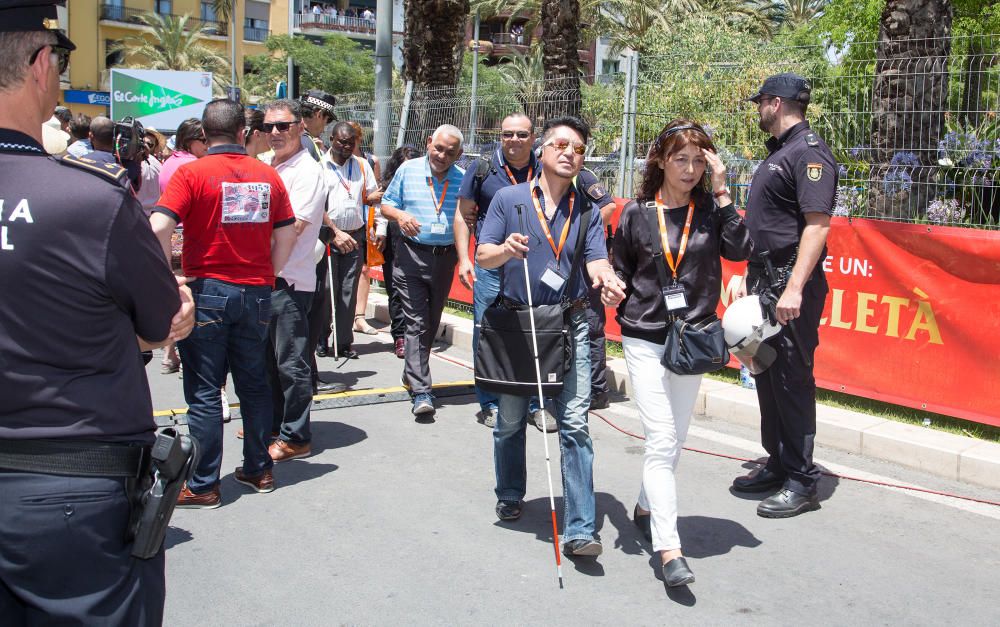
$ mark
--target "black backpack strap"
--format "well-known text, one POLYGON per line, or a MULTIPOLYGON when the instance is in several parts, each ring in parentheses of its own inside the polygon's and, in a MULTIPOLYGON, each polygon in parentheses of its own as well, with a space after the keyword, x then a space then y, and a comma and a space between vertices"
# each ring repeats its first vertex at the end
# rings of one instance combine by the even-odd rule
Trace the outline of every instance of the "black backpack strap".
POLYGON ((570 287, 575 287, 575 283, 578 279, 579 272, 584 255, 583 250, 586 237, 586 232, 588 228, 592 213, 593 205, 589 197, 585 194, 579 194, 583 201, 581 220, 576 243, 574 250, 574 258, 571 265, 570 278, 565 287, 564 296, 570 287))
MULTIPOLYGON (((481 156, 477 159, 476 170, 474 177, 474 198, 478 200, 481 193, 482 185, 492 166, 491 160, 490 156, 481 156)), ((486 208, 481 208, 484 212, 486 208)))
POLYGON ((658 210, 655 203, 646 203, 646 209, 645 213, 649 226, 649 230, 652 238, 653 264, 657 270, 661 289, 671 284, 666 271, 666 264, 663 253, 661 241, 659 234, 659 223, 657 213, 658 210))

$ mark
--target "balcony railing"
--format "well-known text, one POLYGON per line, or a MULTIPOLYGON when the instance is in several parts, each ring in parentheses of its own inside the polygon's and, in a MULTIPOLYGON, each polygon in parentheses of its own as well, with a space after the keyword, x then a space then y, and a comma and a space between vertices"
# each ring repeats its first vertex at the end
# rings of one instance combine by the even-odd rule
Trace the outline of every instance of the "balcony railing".
MULTIPOLYGON (((147 10, 107 4, 101 4, 100 9, 100 19, 132 24, 145 25, 141 17, 154 14, 147 10)), ((200 20, 189 16, 187 23, 188 29, 202 28, 206 35, 225 35, 227 31, 225 24, 212 20, 200 20)), ((167 17, 177 19, 183 16, 173 14, 155 13, 163 17, 167 17)))
POLYGON ((523 33, 519 34, 515 33, 504 32, 502 33, 496 33, 492 34, 490 39, 495 45, 504 46, 530 46, 530 36, 523 33))
POLYGON ((244 41, 264 42, 269 35, 270 31, 267 29, 244 27, 244 41))
POLYGON ((375 20, 343 16, 334 16, 326 14, 316 14, 308 12, 294 15, 293 27, 302 30, 312 29, 362 33, 375 35, 375 20))

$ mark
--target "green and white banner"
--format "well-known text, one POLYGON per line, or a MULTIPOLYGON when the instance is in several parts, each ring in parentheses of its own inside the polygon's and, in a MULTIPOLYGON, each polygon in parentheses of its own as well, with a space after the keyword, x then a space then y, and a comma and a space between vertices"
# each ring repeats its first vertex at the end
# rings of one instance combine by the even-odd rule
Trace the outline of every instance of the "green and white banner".
POLYGON ((212 72, 196 72, 120 69, 113 69, 111 75, 111 116, 115 121, 130 116, 138 120, 146 127, 153 127, 159 130, 175 130, 184 120, 192 117, 201 118, 204 107, 212 98, 212 72))

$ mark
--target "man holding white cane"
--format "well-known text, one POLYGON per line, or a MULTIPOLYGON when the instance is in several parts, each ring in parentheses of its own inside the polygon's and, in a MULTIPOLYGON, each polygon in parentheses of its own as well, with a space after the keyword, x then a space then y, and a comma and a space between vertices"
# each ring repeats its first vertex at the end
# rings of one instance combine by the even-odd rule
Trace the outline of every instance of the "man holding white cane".
MULTIPOLYGON (((559 432, 564 491, 563 552, 568 556, 597 556, 603 550, 595 532, 596 513, 592 471, 593 449, 587 422, 591 386, 588 332, 586 315, 588 283, 602 290, 602 300, 606 306, 614 306, 624 298, 623 285, 609 265, 600 213, 592 210, 587 225, 582 223, 586 200, 572 181, 583 165, 590 128, 580 119, 566 116, 552 119, 545 124, 540 155, 541 173, 528 182, 503 189, 495 195, 480 234, 476 260, 483 268, 502 268, 500 293, 504 302, 514 306, 529 304, 529 294, 533 305, 552 305, 568 299, 575 356, 561 393, 553 401, 559 432), (586 264, 586 273, 580 265, 576 276, 571 276, 574 258, 581 254, 586 264), (582 251, 576 248, 580 229, 585 229, 582 251), (524 277, 525 264, 530 283, 524 277)), ((494 432, 494 450, 496 474, 497 515, 502 521, 519 519, 526 487, 525 432, 527 421, 528 397, 500 394, 499 415, 494 432)))

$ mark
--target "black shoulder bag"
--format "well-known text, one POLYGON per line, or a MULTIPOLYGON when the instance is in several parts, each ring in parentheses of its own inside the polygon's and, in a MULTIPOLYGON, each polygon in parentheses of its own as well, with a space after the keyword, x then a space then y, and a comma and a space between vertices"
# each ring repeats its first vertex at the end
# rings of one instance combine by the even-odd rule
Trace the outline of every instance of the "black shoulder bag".
MULTIPOLYGON (((486 310, 479 324, 479 338, 474 367, 474 376, 477 387, 496 393, 527 397, 537 396, 538 386, 532 342, 529 308, 525 306, 513 307, 506 306, 498 295, 497 300, 486 310)), ((534 305, 534 314, 542 392, 546 396, 556 396, 562 391, 565 376, 573 366, 574 344, 569 314, 570 302, 565 295, 578 278, 581 261, 585 255, 584 242, 593 204, 581 194, 585 199, 570 275, 564 287, 564 294, 559 305, 534 305)))
MULTIPOLYGON (((729 355, 726 346, 721 322, 716 315, 712 314, 694 322, 687 322, 678 316, 668 313, 669 325, 664 354, 660 364, 674 373, 682 375, 698 375, 719 370, 729 362, 729 355)), ((666 266, 659 234, 659 224, 656 212, 660 210, 654 205, 646 214, 652 236, 653 264, 657 269, 661 291, 665 290, 671 284, 666 271, 666 266)))

